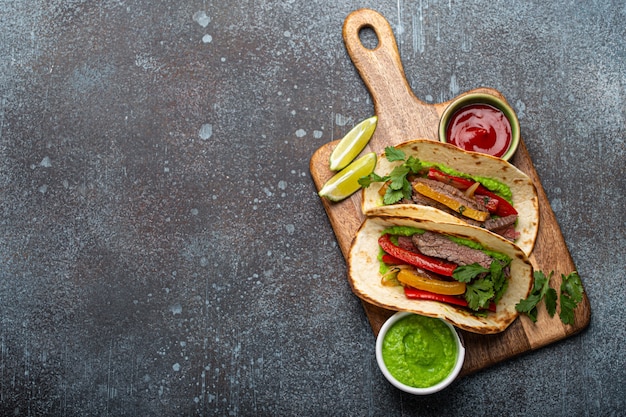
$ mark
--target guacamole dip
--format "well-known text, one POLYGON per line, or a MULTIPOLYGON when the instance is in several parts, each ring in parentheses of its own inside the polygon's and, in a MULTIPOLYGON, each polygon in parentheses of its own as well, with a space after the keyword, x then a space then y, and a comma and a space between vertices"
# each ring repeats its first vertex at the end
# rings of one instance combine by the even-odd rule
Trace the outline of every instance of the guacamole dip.
POLYGON ((400 382, 406 385, 418 388, 424 388, 432 386, 440 382, 452 372, 457 358, 458 352, 456 341, 451 329, 442 321, 438 319, 416 315, 408 315, 391 326, 383 340, 382 351, 383 360, 389 372, 400 382))

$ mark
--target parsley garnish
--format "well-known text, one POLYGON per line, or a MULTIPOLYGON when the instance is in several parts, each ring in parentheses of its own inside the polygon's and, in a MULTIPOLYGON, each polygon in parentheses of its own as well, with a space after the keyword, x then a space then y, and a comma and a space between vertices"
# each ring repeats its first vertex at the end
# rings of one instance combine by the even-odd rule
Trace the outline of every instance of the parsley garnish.
POLYGON ((391 146, 385 148, 385 157, 389 162, 404 161, 404 163, 395 167, 390 174, 382 177, 374 173, 359 179, 358 182, 364 189, 375 182, 387 182, 388 186, 383 197, 383 204, 388 205, 396 203, 404 198, 410 199, 412 192, 411 185, 406 176, 412 174, 416 174, 423 170, 426 166, 418 159, 410 155, 405 162, 406 155, 403 151, 391 146))
POLYGON ((560 304, 561 308, 560 315, 561 321, 565 324, 574 324, 574 310, 578 303, 582 301, 584 292, 580 278, 576 271, 566 276, 562 274, 562 281, 560 289, 561 292, 560 297, 560 304))
POLYGON ((466 283, 466 289, 465 298, 468 303, 468 307, 473 310, 487 309, 492 301, 497 304, 500 299, 508 287, 508 281, 504 272, 504 267, 509 263, 503 264, 496 260, 491 262, 489 269, 485 268, 477 263, 457 267, 453 273, 453 278, 458 281, 466 283))
POLYGON ((477 263, 472 263, 474 264, 458 266, 453 272, 453 278, 458 281, 466 283, 471 282, 474 278, 483 273, 489 272, 489 270, 483 267, 477 263))
POLYGON ((370 175, 362 177, 358 179, 358 183, 362 186, 360 187, 366 188, 370 186, 372 182, 385 182, 384 178, 380 176, 373 172, 370 175))
POLYGON ((505 274, 503 265, 499 262, 492 262, 490 266, 490 272, 491 278, 494 283, 494 287, 495 293, 494 302, 497 304, 502 297, 506 291, 508 287, 508 280, 505 274))
POLYGON ((473 310, 488 309, 491 299, 494 297, 495 293, 493 281, 487 278, 480 278, 471 283, 466 285, 466 290, 465 297, 468 303, 468 307, 473 310))
POLYGON ((389 146, 385 148, 385 155, 387 159, 391 162, 398 161, 403 161, 405 158, 405 154, 403 151, 391 146, 389 146))
MULTIPOLYGON (((548 313, 552 318, 556 312, 557 291, 548 284, 553 274, 553 270, 547 277, 542 271, 535 271, 534 276, 534 284, 533 289, 528 297, 520 301, 516 306, 517 311, 525 314, 535 323, 537 319, 537 306, 543 298, 548 313)), ((582 295, 584 291, 582 285, 579 275, 575 271, 567 275, 561 274, 562 280, 559 297, 561 310, 559 316, 564 324, 574 324, 574 310, 583 297, 582 295)))
POLYGON ((534 271, 534 286, 529 296, 525 299, 520 301, 515 307, 518 312, 527 314, 530 319, 535 323, 537 319, 537 306, 544 297, 545 296, 547 309, 551 316, 553 315, 556 307, 556 291, 549 286, 549 281, 552 275, 552 271, 547 277, 542 271, 534 271))

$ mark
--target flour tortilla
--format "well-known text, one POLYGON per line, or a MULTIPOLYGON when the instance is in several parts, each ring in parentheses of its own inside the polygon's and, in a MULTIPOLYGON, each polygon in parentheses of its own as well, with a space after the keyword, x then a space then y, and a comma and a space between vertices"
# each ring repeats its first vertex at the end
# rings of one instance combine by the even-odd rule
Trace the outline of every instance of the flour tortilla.
MULTIPOLYGON (((533 268, 524 252, 515 245, 505 239, 486 230, 457 223, 443 223, 430 220, 417 220, 413 217, 419 209, 415 207, 403 207, 395 208, 391 206, 378 209, 376 215, 366 218, 354 239, 348 257, 348 279, 354 293, 362 300, 388 310, 413 312, 421 315, 440 318, 459 328, 473 333, 488 334, 503 332, 518 316, 515 306, 520 300, 528 297, 533 285, 533 268), (471 239, 479 243, 484 247, 507 255, 512 259, 510 267, 511 273, 507 290, 496 306, 496 312, 488 312, 486 316, 480 317, 472 314, 468 309, 434 301, 407 299, 402 286, 382 286, 378 259, 379 249, 378 240, 383 230, 392 226, 410 226, 429 231, 471 239)), ((432 213, 433 208, 424 208, 432 213)))
MULTIPOLYGON (((527 255, 531 253, 536 240, 539 224, 539 206, 536 188, 528 176, 511 164, 499 158, 473 152, 467 152, 449 144, 423 139, 417 139, 395 146, 405 152, 406 157, 412 156, 424 162, 444 165, 459 172, 471 175, 496 179, 510 187, 512 194, 512 203, 519 215, 515 229, 519 233, 519 237, 515 242, 527 255)), ((383 197, 379 192, 384 183, 374 183, 363 190, 362 199, 362 210, 364 215, 368 216, 374 213, 377 207, 383 206, 383 197)), ((403 161, 389 162, 383 154, 378 157, 375 173, 381 176, 388 175, 396 166, 401 165, 403 161)), ((455 222, 459 218, 437 209, 435 216, 442 222, 455 222)), ((415 215, 419 219, 426 215, 433 215, 428 210, 422 214, 418 211, 415 215)), ((426 207, 416 204, 407 204, 418 207, 426 207)), ((399 207, 405 204, 394 204, 399 207)))

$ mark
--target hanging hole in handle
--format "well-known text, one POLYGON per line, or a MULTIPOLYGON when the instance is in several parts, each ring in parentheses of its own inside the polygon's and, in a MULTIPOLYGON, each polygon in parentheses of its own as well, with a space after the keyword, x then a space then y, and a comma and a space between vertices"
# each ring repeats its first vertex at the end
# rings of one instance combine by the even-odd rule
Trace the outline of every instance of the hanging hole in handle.
POLYGON ((367 25, 360 28, 358 32, 358 35, 362 45, 369 50, 373 50, 377 48, 379 44, 379 40, 378 36, 376 32, 372 26, 367 25))

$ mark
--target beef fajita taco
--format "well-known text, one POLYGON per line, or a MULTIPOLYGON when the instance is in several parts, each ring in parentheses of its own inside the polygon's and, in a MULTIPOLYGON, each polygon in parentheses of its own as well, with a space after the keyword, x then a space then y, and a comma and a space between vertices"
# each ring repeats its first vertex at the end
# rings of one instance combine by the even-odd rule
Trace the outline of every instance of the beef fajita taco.
POLYGON ((502 237, 482 229, 458 223, 445 223, 413 218, 417 211, 425 211, 428 215, 433 214, 435 209, 428 207, 405 206, 401 207, 382 207, 373 210, 372 215, 365 219, 352 244, 348 259, 348 276, 353 292, 364 301, 389 310, 414 312, 422 315, 441 318, 460 328, 474 333, 489 334, 504 331, 519 316, 514 305, 527 297, 533 285, 533 268, 524 252, 518 247, 502 237))
MULTIPOLYGON (((510 163, 498 158, 463 150, 451 145, 423 139, 418 139, 385 149, 385 154, 379 157, 374 173, 360 180, 363 189, 362 210, 367 217, 376 207, 410 205, 418 207, 432 207, 436 209, 435 215, 439 221, 450 222, 455 218, 473 226, 482 228, 515 242, 528 256, 533 249, 539 227, 539 212, 537 192, 530 178, 510 163)), ((418 210, 414 216, 423 217, 418 210)))

